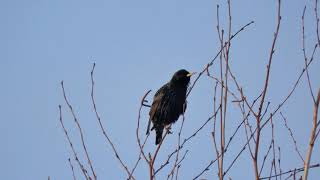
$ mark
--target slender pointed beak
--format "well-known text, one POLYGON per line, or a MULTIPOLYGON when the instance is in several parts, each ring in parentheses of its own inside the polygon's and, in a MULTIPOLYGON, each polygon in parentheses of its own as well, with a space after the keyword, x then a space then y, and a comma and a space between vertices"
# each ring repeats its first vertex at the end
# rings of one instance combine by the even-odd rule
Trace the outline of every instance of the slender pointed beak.
POLYGON ((191 77, 192 75, 196 74, 196 72, 192 72, 192 73, 187 74, 187 77, 191 77))

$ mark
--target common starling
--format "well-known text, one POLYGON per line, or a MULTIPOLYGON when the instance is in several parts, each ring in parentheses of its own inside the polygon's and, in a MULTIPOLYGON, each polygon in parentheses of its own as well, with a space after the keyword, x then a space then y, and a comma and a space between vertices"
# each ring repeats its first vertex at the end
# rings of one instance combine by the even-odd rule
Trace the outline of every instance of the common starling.
POLYGON ((190 73, 184 69, 181 69, 174 74, 171 80, 160 88, 156 93, 154 97, 152 105, 149 113, 150 117, 147 130, 147 134, 149 134, 150 125, 152 120, 153 126, 150 131, 154 129, 156 133, 156 139, 155 143, 156 145, 160 143, 162 139, 162 135, 164 127, 169 127, 167 126, 177 121, 179 117, 185 111, 186 107, 185 103, 187 90, 190 80, 190 78, 194 73, 190 73))

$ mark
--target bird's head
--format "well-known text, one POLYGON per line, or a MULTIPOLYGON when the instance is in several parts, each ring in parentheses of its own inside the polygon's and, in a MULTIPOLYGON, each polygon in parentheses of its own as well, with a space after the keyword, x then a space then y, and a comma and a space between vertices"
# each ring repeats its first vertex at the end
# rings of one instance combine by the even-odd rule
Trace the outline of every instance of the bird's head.
POLYGON ((170 82, 171 83, 176 86, 185 87, 187 87, 190 81, 190 77, 194 74, 196 73, 191 73, 184 69, 182 69, 178 71, 174 73, 174 74, 170 82))

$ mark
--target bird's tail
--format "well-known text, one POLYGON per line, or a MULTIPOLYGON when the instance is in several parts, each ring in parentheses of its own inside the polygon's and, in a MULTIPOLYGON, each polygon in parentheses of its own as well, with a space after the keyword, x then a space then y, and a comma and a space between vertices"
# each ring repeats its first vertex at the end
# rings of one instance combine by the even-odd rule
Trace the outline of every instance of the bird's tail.
POLYGON ((156 139, 155 144, 157 145, 161 142, 162 138, 163 128, 157 128, 156 131, 156 139))
POLYGON ((148 124, 147 128, 146 135, 149 135, 150 131, 151 120, 150 118, 148 124))

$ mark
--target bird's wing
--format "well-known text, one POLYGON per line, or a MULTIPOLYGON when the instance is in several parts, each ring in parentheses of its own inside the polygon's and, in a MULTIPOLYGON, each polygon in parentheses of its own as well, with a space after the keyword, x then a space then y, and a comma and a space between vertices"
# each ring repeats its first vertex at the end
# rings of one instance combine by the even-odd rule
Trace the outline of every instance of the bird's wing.
POLYGON ((167 93, 169 88, 169 83, 168 83, 164 85, 155 93, 153 102, 151 108, 149 112, 149 116, 150 116, 147 129, 147 133, 145 134, 149 134, 151 122, 154 117, 155 114, 159 106, 161 101, 165 95, 166 91, 167 93))
POLYGON ((160 104, 160 101, 162 101, 164 97, 169 90, 169 85, 168 83, 164 85, 156 92, 155 96, 154 94, 154 99, 149 113, 150 117, 150 119, 153 119, 156 111, 157 111, 158 108, 160 104))

